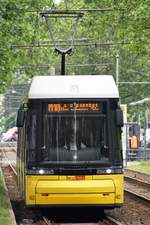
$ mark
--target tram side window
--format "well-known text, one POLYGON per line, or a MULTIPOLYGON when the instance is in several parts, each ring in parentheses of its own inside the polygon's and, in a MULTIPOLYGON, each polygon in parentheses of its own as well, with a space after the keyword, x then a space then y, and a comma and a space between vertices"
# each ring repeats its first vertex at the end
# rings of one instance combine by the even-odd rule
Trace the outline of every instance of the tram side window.
POLYGON ((36 148, 37 130, 37 115, 35 114, 31 114, 29 119, 28 128, 28 139, 27 137, 28 141, 28 158, 30 162, 34 162, 36 159, 36 151, 35 153, 36 148))
POLYGON ((122 162, 122 150, 121 133, 121 128, 116 126, 116 114, 117 102, 111 102, 111 119, 112 135, 112 143, 113 157, 115 162, 117 163, 122 162))
POLYGON ((51 150, 50 152, 50 147, 53 148, 56 146, 56 137, 55 139, 56 133, 56 118, 50 117, 48 118, 46 114, 43 119, 43 140, 42 155, 41 154, 42 160, 47 160, 50 158, 51 150))

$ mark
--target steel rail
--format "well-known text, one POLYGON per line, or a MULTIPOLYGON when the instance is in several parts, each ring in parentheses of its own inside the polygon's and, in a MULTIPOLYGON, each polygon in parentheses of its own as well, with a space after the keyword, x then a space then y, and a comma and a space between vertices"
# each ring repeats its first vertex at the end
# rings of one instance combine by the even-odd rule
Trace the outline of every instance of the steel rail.
POLYGON ((122 223, 111 216, 107 215, 106 214, 106 218, 110 221, 115 225, 122 225, 122 223))
POLYGON ((0 151, 11 152, 17 152, 17 151, 16 147, 12 146, 14 147, 0 147, 0 151))
POLYGON ((131 169, 125 168, 125 170, 124 168, 125 172, 130 172, 138 174, 145 175, 149 177, 150 177, 150 174, 149 174, 139 171, 131 169))
POLYGON ((126 177, 126 173, 128 173, 133 174, 131 176, 135 178, 138 178, 139 180, 143 180, 143 176, 145 180, 149 181, 150 184, 150 174, 149 174, 142 172, 130 169, 125 168, 124 170, 125 174, 126 177), (142 176, 142 179, 140 179, 140 176, 142 176))
MULTIPOLYGON (((144 189, 144 185, 146 188, 150 188, 150 183, 147 181, 143 181, 142 178, 141 180, 139 176, 139 178, 135 177, 139 175, 138 174, 142 175, 146 175, 147 177, 147 174, 141 173, 140 171, 140 173, 136 171, 132 171, 132 170, 128 172, 132 173, 133 173, 133 174, 129 176, 130 175, 125 174, 124 178, 126 179, 124 180, 130 183, 134 183, 133 184, 139 185, 139 188, 143 186, 144 189), (134 177, 131 176, 133 175, 134 177)), ((134 196, 147 202, 150 203, 150 198, 148 197, 146 197, 142 195, 141 194, 136 192, 136 193, 131 190, 130 190, 127 188, 125 188, 125 192, 132 194, 130 195, 134 195, 134 196)))
MULTIPOLYGON (((85 223, 84 224, 84 225, 91 225, 96 224, 94 225, 98 224, 96 225, 104 223, 105 224, 109 222, 114 225, 122 225, 122 223, 111 216, 110 215, 106 215, 104 221, 103 222, 101 221, 102 222, 92 223, 85 223)), ((43 220, 46 224, 47 225, 55 225, 55 223, 50 221, 47 217, 43 216, 42 218, 43 220)), ((59 225, 63 224, 63 225, 66 223, 57 223, 57 225, 59 224, 59 225)), ((83 223, 79 223, 82 225, 83 223)))
POLYGON ((16 177, 17 175, 17 173, 15 169, 8 158, 3 150, 2 149, 2 153, 6 161, 12 170, 15 175, 16 177))
POLYGON ((52 225, 54 223, 52 223, 47 219, 48 218, 44 216, 42 217, 45 224, 48 225, 52 225))
POLYGON ((124 175, 125 180, 131 181, 131 182, 140 184, 141 185, 146 186, 150 188, 150 183, 146 181, 143 181, 137 178, 125 175, 125 177, 124 175))
POLYGON ((145 202, 150 204, 150 199, 144 196, 138 194, 132 191, 125 188, 124 191, 129 194, 135 197, 136 198, 140 199, 141 200, 145 201, 145 202))

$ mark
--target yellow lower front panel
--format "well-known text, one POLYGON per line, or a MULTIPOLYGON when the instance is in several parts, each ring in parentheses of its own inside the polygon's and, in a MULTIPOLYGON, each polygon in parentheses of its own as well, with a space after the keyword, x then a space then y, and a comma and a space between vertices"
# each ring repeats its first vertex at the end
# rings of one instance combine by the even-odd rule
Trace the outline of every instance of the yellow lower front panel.
POLYGON ((122 173, 117 175, 103 175, 85 176, 85 180, 73 180, 65 176, 26 176, 26 189, 25 193, 26 199, 25 198, 26 205, 50 205, 79 204, 83 204, 92 205, 96 204, 100 205, 109 204, 123 204, 123 191, 124 187, 123 182, 123 177, 122 173))
POLYGON ((111 201, 111 204, 114 204, 114 199, 115 201, 114 195, 115 197, 114 193, 109 193, 107 194, 49 194, 46 196, 45 196, 41 194, 36 194, 36 204, 38 205, 42 204, 51 205, 49 204, 55 205, 59 205, 64 204, 62 205, 69 204, 79 204, 77 205, 84 204, 90 204, 88 205, 97 204, 110 204, 111 201))

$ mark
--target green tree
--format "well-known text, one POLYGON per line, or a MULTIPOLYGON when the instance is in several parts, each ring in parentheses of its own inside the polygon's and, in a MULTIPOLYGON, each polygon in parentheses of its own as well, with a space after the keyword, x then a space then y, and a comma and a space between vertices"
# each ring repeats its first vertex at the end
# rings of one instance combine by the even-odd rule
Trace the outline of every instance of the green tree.
MULTIPOLYGON (((6 87, 8 87, 14 78, 19 77, 19 79, 28 79, 35 75, 48 75, 50 72, 50 64, 56 66, 56 73, 60 75, 60 58, 54 54, 54 48, 46 47, 42 48, 36 47, 36 48, 30 46, 43 42, 51 42, 51 38, 46 26, 45 22, 38 12, 45 9, 49 9, 52 7, 56 9, 98 9, 103 8, 112 9, 111 11, 99 12, 85 12, 83 17, 80 19, 77 31, 77 39, 86 38, 89 40, 81 43, 92 43, 88 46, 74 47, 72 56, 67 56, 66 63, 72 65, 66 65, 66 74, 115 74, 115 57, 118 52, 120 56, 120 81, 139 81, 149 81, 150 74, 149 67, 150 46, 149 37, 149 18, 150 14, 149 9, 150 5, 149 0, 135 0, 131 1, 127 0, 103 0, 101 1, 97 0, 63 1, 58 5, 53 5, 53 1, 45 0, 20 1, 18 0, 2 0, 0 7, 0 28, 2 32, 0 34, 0 78, 1 82, 0 89, 2 93, 6 87), (112 43, 115 42, 121 42, 124 44, 106 46, 94 45, 94 43, 112 43), (18 45, 30 45, 29 48, 15 48, 11 46, 18 45), (85 68, 79 64, 86 64, 85 68)), ((134 85, 120 84, 120 88, 121 99, 123 103, 127 103, 149 96, 149 90, 148 86, 140 85, 134 85)), ((50 19, 51 27, 55 30, 54 35, 55 39, 60 39, 66 37, 65 40, 69 37, 71 29, 71 20, 61 19, 50 19)))

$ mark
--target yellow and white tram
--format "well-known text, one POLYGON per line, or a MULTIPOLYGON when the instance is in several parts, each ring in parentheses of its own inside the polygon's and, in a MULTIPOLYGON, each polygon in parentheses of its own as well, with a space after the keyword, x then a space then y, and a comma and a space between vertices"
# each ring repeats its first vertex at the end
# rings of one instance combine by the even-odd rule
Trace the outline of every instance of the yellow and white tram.
POLYGON ((29 92, 28 103, 18 110, 17 125, 19 127, 18 144, 18 183, 21 197, 23 198, 27 206, 98 206, 105 208, 112 208, 121 206, 123 203, 123 193, 124 189, 123 178, 123 169, 121 139, 121 128, 123 125, 122 112, 119 105, 119 96, 117 88, 112 76, 100 75, 84 76, 38 76, 33 78, 29 92))

